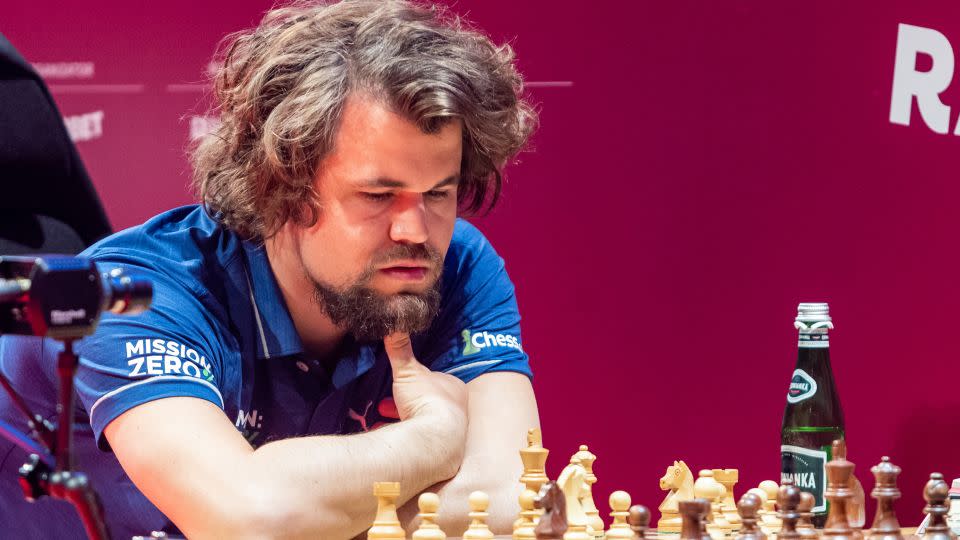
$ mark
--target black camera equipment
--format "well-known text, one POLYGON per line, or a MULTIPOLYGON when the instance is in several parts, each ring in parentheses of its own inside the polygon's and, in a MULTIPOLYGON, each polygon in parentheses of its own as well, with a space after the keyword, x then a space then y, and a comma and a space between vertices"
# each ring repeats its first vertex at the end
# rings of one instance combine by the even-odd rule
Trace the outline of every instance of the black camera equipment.
MULTIPOLYGON (((74 377, 80 360, 72 348, 75 341, 94 332, 103 311, 135 315, 147 309, 152 301, 152 285, 148 280, 127 275, 120 268, 101 274, 93 260, 79 257, 52 256, 46 257, 0 256, 0 334, 28 335, 54 338, 63 342, 65 348, 58 355, 57 366, 58 380, 57 423, 55 427, 40 415, 33 414, 1 372, 0 383, 10 395, 14 404, 26 417, 31 434, 42 446, 41 453, 32 453, 20 470, 20 482, 26 498, 31 501, 45 495, 68 501, 75 506, 88 535, 92 540, 109 540, 109 534, 104 523, 102 507, 86 476, 74 468, 72 449, 72 414, 75 402, 74 377)), ((21 447, 31 447, 28 442, 5 429, 0 429, 0 433, 21 447)))

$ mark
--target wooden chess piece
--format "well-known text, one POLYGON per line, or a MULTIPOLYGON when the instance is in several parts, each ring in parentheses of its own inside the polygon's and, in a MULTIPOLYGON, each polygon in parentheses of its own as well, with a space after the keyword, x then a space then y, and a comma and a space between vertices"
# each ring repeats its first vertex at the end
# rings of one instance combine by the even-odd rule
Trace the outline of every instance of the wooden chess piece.
POLYGON ((562 540, 568 527, 568 523, 566 510, 565 495, 555 482, 549 481, 542 485, 538 495, 534 502, 537 509, 541 510, 541 514, 535 529, 536 540, 562 540))
MULTIPOLYGON (((851 475, 850 484, 849 488, 852 490, 852 496, 847 505, 848 523, 856 530, 864 527, 866 514, 865 497, 865 493, 862 485, 855 475, 851 475)), ((832 448, 833 455, 842 457, 846 459, 848 456, 847 444, 845 439, 838 439, 834 441, 832 448)), ((860 534, 858 530, 856 534, 860 534)))
POLYGON ((709 535, 705 532, 706 518, 709 512, 710 504, 706 499, 699 498, 695 498, 691 500, 679 501, 678 508, 681 515, 682 523, 679 540, 709 540, 709 535))
POLYGON ((767 535, 775 535, 780 531, 782 524, 776 512, 776 502, 779 492, 779 487, 777 483, 771 480, 764 480, 753 491, 762 497, 763 505, 760 514, 760 526, 762 531, 767 535))
POLYGON ((494 536, 486 522, 489 515, 487 511, 489 504, 489 496, 485 493, 481 491, 474 491, 469 496, 469 505, 471 510, 468 514, 472 521, 468 528, 462 536, 463 540, 492 540, 494 536))
POLYGON ((440 502, 438 495, 434 493, 426 492, 421 494, 418 500, 420 526, 412 535, 412 540, 445 540, 446 536, 437 523, 437 512, 440 502))
POLYGON ((579 459, 586 472, 585 483, 585 487, 580 497, 582 506, 588 518, 588 524, 595 538, 603 539, 604 523, 600 516, 593 497, 592 490, 593 485, 597 482, 597 478, 593 471, 593 465, 598 457, 589 451, 588 445, 580 445, 578 452, 575 454, 579 459))
POLYGON ((651 516, 650 510, 646 507, 638 504, 634 505, 629 508, 627 520, 631 529, 634 534, 634 540, 645 540, 651 516))
POLYGON ((523 474, 520 478, 520 482, 524 484, 526 488, 538 494, 541 486, 549 480, 545 472, 545 465, 549 452, 542 444, 542 436, 540 428, 532 428, 528 430, 527 439, 528 446, 520 451, 520 455, 523 466, 523 474))
POLYGON ((952 480, 947 504, 949 508, 949 511, 946 517, 946 521, 951 530, 955 533, 960 529, 960 478, 956 478, 952 480))
POLYGON ((777 536, 778 540, 800 540, 801 536, 797 529, 797 524, 801 516, 798 510, 801 500, 801 495, 802 491, 798 487, 794 485, 792 480, 784 480, 780 487, 777 502, 779 509, 778 516, 782 523, 782 527, 777 536))
POLYGON ((887 456, 883 456, 879 464, 870 469, 875 477, 875 486, 870 495, 877 500, 877 509, 874 521, 867 540, 904 540, 899 523, 894 510, 894 501, 902 495, 897 486, 897 478, 901 471, 900 467, 893 464, 887 456))
POLYGON ((561 472, 558 478, 557 483, 565 495, 567 518, 567 532, 563 535, 564 540, 593 540, 592 530, 589 525, 589 521, 581 503, 581 496, 586 486, 586 472, 578 457, 574 455, 567 466, 561 472))
MULTIPOLYGON (((534 492, 535 494, 539 492, 541 486, 549 480, 545 472, 545 465, 550 451, 543 447, 542 442, 542 434, 540 428, 529 428, 527 435, 527 447, 519 451, 521 460, 523 464, 523 473, 519 481, 524 484, 525 488, 534 492)), ((514 521, 513 528, 515 529, 520 525, 521 519, 514 521)))
POLYGON ((762 507, 763 501, 760 496, 755 493, 747 491, 740 499, 737 504, 737 508, 741 524, 739 533, 734 540, 766 540, 766 536, 762 531, 757 524, 759 511, 762 507))
POLYGON ((725 518, 732 526, 732 530, 738 528, 741 524, 734 493, 734 487, 738 481, 739 477, 739 473, 738 469, 713 469, 713 473, 714 479, 723 485, 726 491, 722 501, 722 511, 725 518))
POLYGON ((924 487, 924 498, 927 503, 923 511, 928 515, 929 520, 922 540, 957 540, 957 536, 950 529, 946 521, 946 516, 949 511, 947 500, 949 493, 949 489, 941 473, 934 473, 930 474, 930 479, 924 487))
POLYGON ((609 505, 611 509, 610 515, 612 519, 611 524, 604 537, 608 540, 632 540, 634 535, 627 521, 631 499, 629 494, 624 491, 614 491, 609 498, 609 505))
POLYGON ((836 540, 855 540, 855 534, 848 520, 848 503, 853 495, 853 491, 850 487, 850 478, 853 474, 855 465, 846 459, 842 450, 838 450, 838 441, 834 441, 833 459, 826 464, 827 482, 825 497, 829 502, 829 509, 822 535, 825 539, 836 540))
POLYGON ((536 523, 535 519, 539 516, 539 512, 535 506, 537 494, 527 488, 519 495, 520 516, 518 523, 514 528, 512 536, 513 540, 536 540, 536 535, 535 531, 536 523))
POLYGON ((368 540, 406 540, 406 534, 401 526, 397 513, 396 501, 400 493, 400 482, 375 482, 374 487, 374 493, 378 501, 377 512, 372 526, 367 533, 368 540))
POLYGON ((705 527, 710 536, 715 540, 723 540, 729 524, 722 516, 720 504, 724 490, 723 486, 713 478, 713 474, 711 470, 699 470, 698 477, 694 484, 694 493, 695 497, 707 500, 709 504, 709 509, 705 527))
POLYGON ((816 500, 814 495, 804 490, 801 494, 800 504, 798 510, 800 514, 800 519, 797 525, 797 531, 800 535, 801 540, 817 540, 819 536, 812 521, 813 515, 813 510, 816 500))
POLYGON ((664 475, 659 481, 660 489, 670 491, 658 507, 661 515, 657 525, 658 532, 676 533, 681 532, 682 520, 678 506, 680 501, 694 499, 694 478, 690 469, 682 460, 678 460, 668 467, 664 475))

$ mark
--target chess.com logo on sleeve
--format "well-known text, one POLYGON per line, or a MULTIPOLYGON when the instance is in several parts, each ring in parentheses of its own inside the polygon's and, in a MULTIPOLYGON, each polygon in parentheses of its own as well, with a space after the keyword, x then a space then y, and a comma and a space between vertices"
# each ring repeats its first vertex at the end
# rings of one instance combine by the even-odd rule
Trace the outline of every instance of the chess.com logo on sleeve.
POLYGON ((184 375, 212 382, 214 378, 210 365, 206 358, 193 349, 177 341, 157 338, 132 340, 125 342, 125 351, 128 365, 130 368, 129 377, 139 377, 161 375, 184 375))
POLYGON ((485 348, 490 347, 501 347, 512 348, 522 352, 522 348, 519 339, 515 336, 508 334, 496 334, 485 331, 473 332, 468 329, 464 329, 461 334, 464 342, 463 356, 467 356, 478 353, 485 348))

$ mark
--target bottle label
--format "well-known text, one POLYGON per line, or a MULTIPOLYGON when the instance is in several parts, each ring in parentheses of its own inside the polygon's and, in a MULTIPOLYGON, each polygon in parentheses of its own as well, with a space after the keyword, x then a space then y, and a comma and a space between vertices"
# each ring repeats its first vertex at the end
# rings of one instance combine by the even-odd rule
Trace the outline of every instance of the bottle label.
POLYGON ((782 444, 781 449, 782 466, 781 471, 781 482, 790 479, 797 487, 812 494, 815 498, 814 513, 826 512, 827 507, 824 492, 826 481, 826 472, 825 465, 828 460, 828 453, 824 450, 818 450, 782 444))
POLYGON ((799 348, 829 348, 829 336, 826 332, 818 333, 810 333, 802 332, 799 334, 798 345, 799 348))
POLYGON ((812 397, 816 394, 818 387, 816 381, 802 369, 795 369, 789 387, 787 397, 788 403, 793 404, 799 403, 812 397))

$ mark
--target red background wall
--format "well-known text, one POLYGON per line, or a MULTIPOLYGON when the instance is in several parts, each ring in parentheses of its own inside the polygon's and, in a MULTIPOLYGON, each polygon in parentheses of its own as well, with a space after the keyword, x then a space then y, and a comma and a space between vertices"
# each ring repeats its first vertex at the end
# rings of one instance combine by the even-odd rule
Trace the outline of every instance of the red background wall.
MULTIPOLYGON (((868 492, 874 484, 868 468, 886 454, 902 467, 900 517, 905 526, 920 521, 922 486, 931 470, 960 477, 954 446, 960 439, 960 397, 953 390, 960 372, 955 343, 960 304, 956 156, 960 138, 931 132, 914 109, 910 126, 894 125, 888 120, 899 22, 936 29, 960 47, 960 6, 948 1, 771 3, 758 0, 609 2, 576 6, 543 1, 461 0, 453 6, 500 40, 512 40, 543 117, 535 151, 509 170, 504 203, 479 224, 508 262, 524 315, 523 338, 534 365, 551 477, 582 442, 598 454, 596 494, 602 508, 613 489, 625 489, 654 509, 662 498, 656 481, 673 459, 684 459, 693 468, 738 467, 742 477, 736 495, 779 472, 779 425, 797 349, 792 321, 798 301, 829 301, 834 318, 833 363, 847 421, 850 455, 868 492)), ((33 63, 94 62, 94 74, 87 78, 47 77, 65 117, 103 111, 100 135, 92 123, 78 146, 116 228, 131 226, 164 209, 190 201, 186 155, 191 115, 203 114, 204 71, 220 36, 256 22, 267 1, 130 3, 112 0, 99 2, 21 2, 5 6, 0 29, 33 63)), ((943 102, 960 106, 960 80, 941 95, 943 102)))

